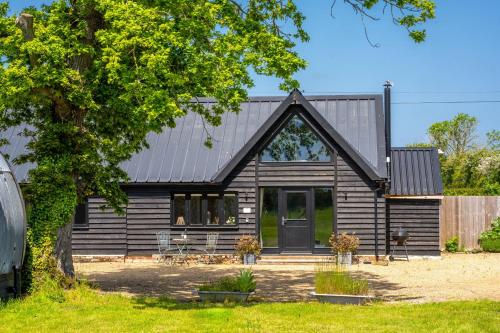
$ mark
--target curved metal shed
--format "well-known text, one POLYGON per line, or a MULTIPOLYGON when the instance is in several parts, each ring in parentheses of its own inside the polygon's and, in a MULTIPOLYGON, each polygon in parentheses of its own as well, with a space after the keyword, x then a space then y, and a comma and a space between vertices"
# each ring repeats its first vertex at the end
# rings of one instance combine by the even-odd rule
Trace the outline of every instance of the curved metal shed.
POLYGON ((26 215, 24 201, 19 187, 8 163, 0 153, 0 276, 13 273, 16 275, 22 265, 24 254, 26 238, 26 215))

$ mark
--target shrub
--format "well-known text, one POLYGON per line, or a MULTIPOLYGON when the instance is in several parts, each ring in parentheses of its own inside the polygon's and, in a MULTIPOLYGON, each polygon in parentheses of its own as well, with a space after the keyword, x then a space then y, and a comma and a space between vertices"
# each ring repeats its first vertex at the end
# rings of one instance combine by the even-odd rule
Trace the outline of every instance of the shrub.
POLYGON ((316 293, 323 294, 332 294, 355 295, 366 295, 369 290, 368 282, 366 280, 353 278, 349 273, 339 268, 334 268, 327 270, 317 270, 315 274, 315 287, 316 293))
POLYGON ((261 251, 261 249, 260 245, 258 241, 254 236, 248 235, 243 235, 238 241, 238 242, 235 247, 236 253, 241 257, 246 254, 253 254, 257 256, 259 256, 261 251))
POLYGON ((359 245, 359 238, 354 235, 349 235, 345 232, 340 235, 332 234, 329 240, 330 245, 333 253, 339 253, 354 252, 358 249, 359 245))
POLYGON ((491 230, 486 231, 480 234, 480 243, 481 247, 484 251, 491 252, 500 252, 500 217, 498 217, 491 223, 491 230))
POLYGON ((220 279, 200 286, 199 289, 201 291, 218 291, 241 292, 253 292, 256 288, 256 284, 254 276, 251 270, 245 269, 247 270, 241 270, 238 276, 234 277, 224 277, 220 279))
POLYGON ((456 236, 446 241, 445 246, 447 252, 454 253, 458 251, 459 249, 459 238, 456 236))

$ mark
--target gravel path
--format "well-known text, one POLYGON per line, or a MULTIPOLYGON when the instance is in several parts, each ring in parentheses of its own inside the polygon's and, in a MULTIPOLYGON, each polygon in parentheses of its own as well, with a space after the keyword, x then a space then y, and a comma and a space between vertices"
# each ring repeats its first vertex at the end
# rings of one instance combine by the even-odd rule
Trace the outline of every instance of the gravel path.
MULTIPOLYGON (((352 267, 352 274, 368 279, 375 293, 394 301, 421 302, 453 300, 488 299, 500 301, 500 254, 457 254, 442 256, 442 260, 416 260, 408 262, 400 261, 392 262, 387 266, 361 264, 352 267)), ((198 284, 230 274, 235 274, 244 266, 236 265, 198 265, 187 267, 172 267, 154 262, 106 262, 104 263, 81 263, 75 264, 78 275, 95 283, 105 292, 118 292, 130 295, 166 296, 186 301, 195 299, 191 292, 198 284)), ((253 269, 258 283, 257 298, 275 301, 291 301, 307 299, 309 292, 313 290, 314 265, 255 265, 253 269)))

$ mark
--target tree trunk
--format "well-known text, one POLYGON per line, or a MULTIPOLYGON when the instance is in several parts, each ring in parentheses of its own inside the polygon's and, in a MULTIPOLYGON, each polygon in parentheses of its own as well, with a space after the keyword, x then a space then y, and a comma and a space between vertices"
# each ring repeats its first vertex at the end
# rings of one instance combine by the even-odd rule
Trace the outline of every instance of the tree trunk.
POLYGON ((57 261, 57 265, 58 269, 66 275, 70 277, 74 277, 74 269, 72 255, 72 232, 74 220, 74 214, 71 220, 72 221, 59 228, 55 250, 55 254, 57 261))

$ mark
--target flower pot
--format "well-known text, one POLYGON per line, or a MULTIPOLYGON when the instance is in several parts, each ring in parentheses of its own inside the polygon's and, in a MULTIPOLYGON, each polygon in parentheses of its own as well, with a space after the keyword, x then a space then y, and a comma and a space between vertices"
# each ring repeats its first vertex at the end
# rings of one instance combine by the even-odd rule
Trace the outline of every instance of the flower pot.
POLYGON ((244 254, 243 257, 243 261, 244 265, 252 265, 256 264, 256 258, 255 254, 244 254))
POLYGON ((352 265, 352 253, 350 252, 344 252, 342 253, 338 253, 337 260, 337 264, 341 266, 348 266, 348 267, 352 265))

